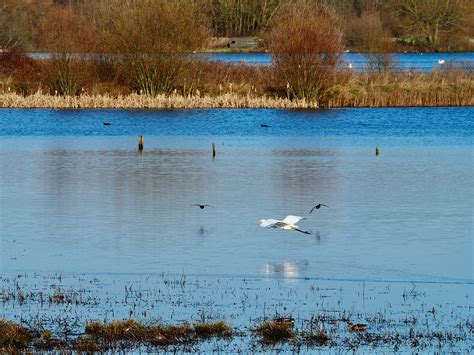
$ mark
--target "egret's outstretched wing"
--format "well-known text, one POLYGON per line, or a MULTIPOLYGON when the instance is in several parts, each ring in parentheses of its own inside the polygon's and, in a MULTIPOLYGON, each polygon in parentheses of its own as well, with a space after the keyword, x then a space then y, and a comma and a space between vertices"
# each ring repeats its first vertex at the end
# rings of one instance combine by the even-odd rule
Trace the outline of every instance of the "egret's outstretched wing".
POLYGON ((289 215, 282 220, 282 222, 293 225, 299 222, 301 220, 306 218, 302 217, 291 215, 289 215))
POLYGON ((275 227, 278 222, 280 222, 280 221, 273 219, 263 219, 259 221, 261 227, 268 228, 270 228, 275 227))

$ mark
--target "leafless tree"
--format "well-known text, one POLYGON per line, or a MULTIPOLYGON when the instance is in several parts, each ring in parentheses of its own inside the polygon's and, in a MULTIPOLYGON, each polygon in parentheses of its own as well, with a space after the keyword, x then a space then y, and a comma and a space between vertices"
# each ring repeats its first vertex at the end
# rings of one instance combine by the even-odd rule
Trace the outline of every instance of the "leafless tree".
POLYGON ((466 14, 472 10, 472 2, 464 0, 400 0, 397 8, 398 14, 402 22, 402 26, 410 32, 417 35, 422 35, 431 50, 436 52, 441 35, 464 30, 466 14))
POLYGON ((346 30, 346 42, 351 47, 367 53, 368 59, 368 67, 370 70, 383 71, 390 69, 392 61, 393 42, 388 31, 383 28, 382 22, 378 11, 363 11, 360 16, 356 16, 351 19, 347 25, 346 30))
POLYGON ((103 23, 104 37, 112 53, 116 53, 117 57, 121 58, 126 69, 132 78, 137 91, 147 95, 155 96, 160 93, 166 93, 170 92, 176 79, 189 57, 190 52, 201 47, 208 37, 208 32, 195 4, 186 0, 169 1, 165 0, 136 0, 132 1, 120 0, 110 0, 106 15, 106 19, 103 23))
POLYGON ((333 10, 327 6, 317 4, 310 1, 299 1, 285 5, 274 19, 272 28, 269 34, 270 46, 274 62, 275 72, 281 83, 287 87, 289 96, 300 99, 314 100, 321 102, 331 85, 342 50, 342 33, 340 23, 333 10))

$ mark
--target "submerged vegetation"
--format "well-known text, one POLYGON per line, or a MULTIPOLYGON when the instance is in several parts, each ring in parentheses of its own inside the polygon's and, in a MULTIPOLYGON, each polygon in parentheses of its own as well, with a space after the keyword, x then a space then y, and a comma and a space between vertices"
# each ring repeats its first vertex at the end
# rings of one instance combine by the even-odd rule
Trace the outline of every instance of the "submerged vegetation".
POLYGON ((294 320, 276 319, 277 320, 267 321, 263 322, 260 326, 255 329, 254 332, 259 335, 264 343, 274 343, 279 342, 288 341, 296 337, 296 334, 293 329, 294 327, 294 320))
POLYGON ((460 352, 469 351, 474 330, 469 295, 472 285, 445 284, 371 283, 310 280, 300 280, 297 284, 274 281, 261 288, 261 279, 236 279, 230 278, 206 279, 202 277, 136 276, 129 280, 91 279, 85 275, 73 276, 18 275, 9 279, 0 277, 0 302, 2 309, 0 316, 0 352, 72 351, 85 352, 110 351, 144 351, 207 352, 211 351, 242 352, 256 352, 264 350, 303 352, 308 349, 321 349, 327 351, 367 350, 396 351, 449 351, 460 352), (278 300, 266 295, 282 295, 278 300), (439 292, 449 293, 450 297, 440 296, 439 292))

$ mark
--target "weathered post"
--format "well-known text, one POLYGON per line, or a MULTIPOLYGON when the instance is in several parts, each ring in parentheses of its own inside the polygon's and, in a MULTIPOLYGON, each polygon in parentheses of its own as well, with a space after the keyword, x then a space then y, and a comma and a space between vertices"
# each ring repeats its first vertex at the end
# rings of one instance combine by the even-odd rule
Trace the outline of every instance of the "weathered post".
POLYGON ((138 135, 138 147, 139 151, 142 151, 144 147, 143 139, 143 135, 138 135))
POLYGON ((212 153, 213 159, 216 155, 216 148, 214 143, 212 143, 212 153))
POLYGON ((379 154, 379 149, 377 146, 375 150, 375 155, 378 156, 379 154))

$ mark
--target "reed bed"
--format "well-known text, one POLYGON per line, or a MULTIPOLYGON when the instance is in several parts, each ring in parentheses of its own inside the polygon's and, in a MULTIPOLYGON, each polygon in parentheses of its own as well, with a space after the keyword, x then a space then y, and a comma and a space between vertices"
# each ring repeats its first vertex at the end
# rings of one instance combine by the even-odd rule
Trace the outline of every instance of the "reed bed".
POLYGON ((374 74, 369 73, 350 76, 346 82, 334 86, 326 105, 328 107, 423 107, 428 106, 432 107, 445 106, 474 106, 474 83, 473 76, 467 72, 454 70, 449 72, 434 72, 429 74, 413 73, 396 73, 374 74))
POLYGON ((312 109, 323 107, 394 107, 445 106, 474 106, 474 78, 471 66, 456 68, 449 65, 429 73, 392 71, 380 72, 354 72, 350 70, 338 70, 328 83, 318 102, 305 99, 293 99, 287 84, 278 79, 273 67, 247 65, 243 63, 238 65, 201 61, 191 61, 176 80, 171 91, 154 96, 141 94, 128 76, 115 65, 97 61, 82 62, 81 86, 76 95, 66 96, 58 95, 59 91, 54 89, 52 70, 53 63, 48 60, 34 60, 20 53, 0 56, 0 108, 115 108, 119 109, 226 108, 257 108, 312 109))
POLYGON ((249 83, 228 81, 224 85, 216 84, 221 90, 215 90, 213 86, 208 84, 202 91, 195 89, 189 95, 176 91, 169 95, 161 94, 154 97, 135 93, 124 94, 104 93, 90 93, 86 92, 76 96, 67 96, 51 95, 40 90, 32 94, 28 95, 6 90, 0 93, 0 108, 51 108, 72 109, 87 108, 110 109, 186 109, 209 108, 267 108, 290 109, 315 109, 321 107, 367 107, 371 108, 386 107, 426 107, 455 106, 474 106, 474 79, 471 73, 462 71, 450 73, 437 72, 428 74, 393 73, 379 74, 366 73, 362 74, 342 73, 337 77, 337 82, 328 92, 323 101, 319 102, 306 100, 289 99, 285 97, 281 88, 265 86, 260 82, 258 90, 249 83))
POLYGON ((309 102, 305 100, 296 100, 292 101, 284 98, 259 97, 239 96, 241 95, 228 93, 214 97, 210 96, 200 96, 160 95, 154 97, 136 94, 132 94, 124 96, 94 95, 64 96, 57 96, 45 94, 39 92, 32 95, 24 96, 13 93, 8 93, 0 94, 0 107, 5 108, 53 108, 70 109, 87 108, 118 109, 175 109, 216 108, 280 108, 284 109, 295 108, 318 108, 318 104, 314 102, 309 102))
MULTIPOLYGON (((289 109, 313 109, 321 107, 318 103, 304 100, 291 100, 283 98, 265 96, 261 97, 249 97, 230 93, 217 96, 201 96, 159 95, 155 97, 133 94, 122 96, 99 95, 55 96, 38 92, 32 95, 24 96, 14 93, 8 93, 0 94, 0 108, 47 108, 70 109, 92 108, 99 109, 187 109, 210 108, 266 108, 289 109)), ((400 87, 393 85, 389 87, 360 87, 353 90, 346 89, 338 95, 329 99, 323 107, 339 108, 346 107, 413 107, 474 106, 474 85, 470 83, 464 87, 446 87, 430 86, 416 90, 400 87)))

